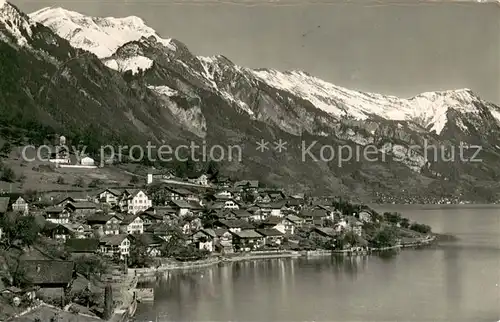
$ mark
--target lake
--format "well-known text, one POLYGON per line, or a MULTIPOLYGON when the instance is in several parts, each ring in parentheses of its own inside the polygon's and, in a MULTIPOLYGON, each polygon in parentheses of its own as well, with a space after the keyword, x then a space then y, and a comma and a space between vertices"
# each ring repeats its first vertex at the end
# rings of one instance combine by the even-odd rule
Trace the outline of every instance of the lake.
POLYGON ((221 266, 183 272, 170 272, 156 284, 154 304, 140 304, 136 317, 137 321, 180 321, 477 321, 499 321, 500 314, 500 207, 488 206, 392 206, 373 206, 379 211, 399 211, 409 218, 432 226, 435 232, 455 234, 459 240, 421 249, 409 249, 383 256, 335 257, 284 259, 234 263, 221 266))

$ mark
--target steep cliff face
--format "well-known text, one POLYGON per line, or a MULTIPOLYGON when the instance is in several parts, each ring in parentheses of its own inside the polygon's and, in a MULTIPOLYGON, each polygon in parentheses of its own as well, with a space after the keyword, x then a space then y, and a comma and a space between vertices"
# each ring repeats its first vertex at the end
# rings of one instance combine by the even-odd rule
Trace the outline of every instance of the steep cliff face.
POLYGON ((369 198, 378 193, 425 195, 431 190, 433 195, 442 187, 447 195, 459 191, 464 196, 479 197, 479 187, 493 187, 500 174, 499 161, 500 107, 483 100, 468 89, 424 93, 408 99, 351 90, 334 85, 301 71, 255 70, 236 65, 224 56, 204 57, 194 56, 181 41, 161 37, 138 17, 116 18, 88 17, 59 8, 47 8, 26 16, 7 3, 1 10, 1 45, 10 56, 5 60, 14 64, 7 71, 11 77, 5 86, 16 84, 0 95, 12 114, 23 112, 59 126, 84 128, 86 124, 92 124, 105 134, 118 139, 150 140, 185 144, 187 140, 227 146, 236 145, 242 148, 242 160, 225 160, 223 171, 240 178, 253 177, 269 183, 284 184, 294 190, 302 189, 359 196, 369 198), (461 144, 482 146, 485 162, 447 161, 425 151, 431 147, 444 147, 444 156, 456 150, 461 144), (257 151, 256 141, 269 141, 269 149, 263 152, 257 151), (286 150, 280 152, 272 148, 281 140, 287 142, 286 150), (363 153, 367 149, 373 150, 370 159, 363 153), (15 109, 23 100, 27 102, 22 109, 15 109), (345 156, 349 149, 357 155, 345 156))

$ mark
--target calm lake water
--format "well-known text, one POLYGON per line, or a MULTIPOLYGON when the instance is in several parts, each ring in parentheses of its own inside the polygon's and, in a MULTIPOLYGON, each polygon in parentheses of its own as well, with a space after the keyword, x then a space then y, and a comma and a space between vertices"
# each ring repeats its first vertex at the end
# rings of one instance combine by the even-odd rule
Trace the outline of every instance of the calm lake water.
POLYGON ((279 259, 236 263, 185 272, 171 272, 155 285, 155 304, 141 305, 138 310, 137 321, 201 321, 477 321, 499 321, 500 314, 500 207, 476 206, 445 207, 427 206, 375 206, 375 209, 399 211, 411 219, 431 225, 436 232, 455 234, 460 240, 445 243, 429 248, 402 251, 395 255, 356 257, 332 257, 312 259, 279 259))

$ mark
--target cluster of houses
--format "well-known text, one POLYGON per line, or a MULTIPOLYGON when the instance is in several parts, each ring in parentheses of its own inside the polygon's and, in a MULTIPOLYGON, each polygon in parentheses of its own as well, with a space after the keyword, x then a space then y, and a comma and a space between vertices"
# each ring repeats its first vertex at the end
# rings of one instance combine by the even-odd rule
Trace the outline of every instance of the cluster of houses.
POLYGON ((153 192, 147 193, 148 189, 104 189, 84 197, 68 195, 53 201, 51 205, 42 209, 36 209, 35 205, 29 205, 22 196, 12 199, 8 197, 0 197, 0 212, 13 211, 27 215, 33 212, 41 213, 46 221, 43 233, 48 237, 66 243, 73 253, 97 253, 124 258, 130 254, 131 245, 139 240, 145 244, 151 256, 160 256, 162 244, 169 240, 172 225, 177 225, 190 243, 198 248, 222 254, 255 250, 292 248, 298 244, 297 231, 301 228, 308 228, 311 235, 318 238, 331 239, 348 230, 361 236, 363 223, 372 221, 371 214, 368 210, 346 216, 327 202, 311 202, 302 195, 287 196, 281 190, 260 188, 258 181, 238 181, 233 184, 224 182, 208 189, 196 189, 192 187, 164 184, 157 185, 153 192))
MULTIPOLYGON (((21 195, 0 196, 0 216, 12 212, 25 216, 44 217, 42 234, 48 238, 65 245, 72 258, 96 254, 101 254, 118 260, 130 257, 133 245, 139 242, 144 246, 151 257, 162 257, 172 235, 172 227, 183 236, 182 241, 191 246, 217 255, 266 250, 301 249, 302 232, 307 231, 310 239, 330 241, 350 231, 357 236, 363 236, 363 223, 374 221, 373 216, 368 209, 347 215, 334 207, 332 200, 311 200, 301 195, 287 195, 281 190, 260 188, 258 181, 242 181, 232 184, 225 182, 206 188, 162 183, 148 186, 143 189, 114 189, 110 188, 89 192, 47 194, 30 203, 21 195)), ((76 273, 75 264, 72 260, 59 260, 48 258, 46 254, 32 255, 20 260, 19 264, 39 292, 43 290, 47 296, 59 297, 71 290, 83 289, 89 285, 87 280, 76 273)), ((0 281, 0 296, 19 297, 27 292, 12 286, 7 287, 0 281)), ((0 226, 0 239, 5 237, 0 226)))

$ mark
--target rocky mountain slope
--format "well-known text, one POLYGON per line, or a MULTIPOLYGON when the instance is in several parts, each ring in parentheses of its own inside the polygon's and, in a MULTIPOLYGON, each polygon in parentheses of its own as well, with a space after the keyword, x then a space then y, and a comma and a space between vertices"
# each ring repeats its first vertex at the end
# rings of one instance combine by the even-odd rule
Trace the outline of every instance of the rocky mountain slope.
MULTIPOLYGON (((232 176, 257 178, 271 184, 285 184, 293 190, 306 189, 318 192, 330 192, 372 200, 382 194, 404 197, 455 196, 465 199, 492 201, 496 198, 499 159, 500 107, 483 100, 469 89, 424 93, 407 99, 355 91, 336 86, 301 71, 254 70, 236 65, 224 56, 202 57, 194 55, 179 40, 163 38, 137 17, 117 18, 88 17, 59 8, 46 8, 26 16, 7 3, 0 11, 0 32, 3 57, 15 67, 2 67, 11 75, 0 97, 0 102, 9 104, 11 115, 25 110, 26 117, 37 114, 47 123, 67 129, 75 127, 87 132, 89 123, 106 139, 120 140, 182 142, 193 139, 211 146, 218 144, 224 146, 237 145, 242 147, 242 160, 229 160, 226 155, 223 171, 232 176), (461 161, 458 154, 460 143, 483 146, 479 156, 484 162, 461 161), (273 150, 273 142, 287 141, 286 152, 273 150), (268 151, 258 152, 256 143, 261 140, 270 142, 268 151), (437 157, 433 151, 425 153, 424 146, 439 146, 437 157), (350 147, 354 155, 348 161, 346 147, 350 147), (372 151, 368 158, 362 153, 368 146, 372 151), (455 152, 455 162, 449 161, 451 152, 455 152), (22 99, 28 103, 19 106, 22 99)), ((465 153, 469 158, 477 149, 465 149, 465 153)))

